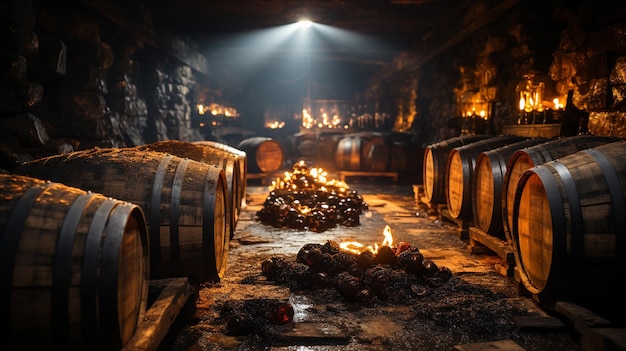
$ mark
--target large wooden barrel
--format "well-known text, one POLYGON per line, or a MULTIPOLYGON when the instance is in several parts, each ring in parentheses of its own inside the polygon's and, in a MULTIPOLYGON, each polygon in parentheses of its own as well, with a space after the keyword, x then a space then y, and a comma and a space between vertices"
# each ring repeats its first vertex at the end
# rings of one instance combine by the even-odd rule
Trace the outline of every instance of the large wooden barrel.
POLYGON ((555 139, 533 146, 521 149, 512 154, 509 159, 502 187, 502 218, 504 234, 507 240, 511 239, 511 230, 510 225, 513 213, 512 211, 515 194, 520 176, 524 172, 530 168, 586 149, 623 140, 615 137, 588 135, 581 135, 555 139))
POLYGON ((336 166, 339 170, 352 171, 361 171, 361 152, 364 140, 362 138, 353 136, 346 136, 338 141, 335 157, 336 166))
POLYGON ((525 140, 480 153, 477 158, 474 173, 474 180, 472 186, 472 199, 473 219, 474 225, 489 234, 497 237, 505 240, 502 219, 502 191, 503 179, 505 175, 507 162, 511 155, 517 150, 539 144, 549 140, 545 138, 532 138, 534 139, 525 140))
POLYGON ((514 251, 521 282, 528 291, 536 296, 540 301, 567 300, 571 299, 586 303, 599 303, 610 310, 625 309, 622 290, 618 288, 626 268, 626 140, 590 148, 534 167, 524 172, 519 179, 513 207, 512 232, 514 251))
POLYGON ((282 146, 277 140, 266 137, 252 137, 243 140, 238 144, 237 148, 245 152, 247 156, 247 170, 251 173, 270 173, 280 170, 283 165, 284 159, 284 151, 282 146))
POLYGON ((246 180, 247 172, 247 156, 246 152, 235 147, 222 143, 215 141, 205 140, 200 141, 195 141, 191 143, 195 144, 210 147, 228 152, 232 154, 237 158, 236 165, 238 166, 240 179, 239 180, 239 188, 238 201, 239 203, 238 208, 239 212, 245 205, 247 186, 246 180))
POLYGON ((387 134, 375 132, 367 132, 365 133, 359 133, 355 136, 365 139, 361 150, 361 170, 371 172, 384 172, 388 171, 391 157, 392 145, 387 134))
POLYGON ((453 148, 469 144, 478 141, 493 137, 488 135, 464 135, 444 140, 427 146, 424 151, 422 176, 423 180, 424 194, 427 202, 431 204, 446 204, 446 182, 445 177, 449 153, 453 148))
POLYGON ((237 160, 237 156, 227 151, 217 149, 199 144, 194 144, 182 141, 172 140, 154 142, 146 145, 134 147, 133 149, 140 150, 148 150, 167 153, 180 157, 190 159, 212 165, 219 165, 224 171, 228 189, 227 193, 228 203, 226 214, 228 228, 227 230, 232 240, 238 220, 240 203, 239 197, 241 178, 239 173, 240 169, 236 164, 237 160))
POLYGON ((111 148, 107 149, 93 149, 40 159, 23 164, 15 169, 16 173, 54 181, 138 204, 146 215, 149 230, 150 246, 151 278, 189 277, 191 282, 217 281, 221 278, 226 267, 229 238, 226 225, 227 189, 225 175, 221 167, 158 152, 111 148))
POLYGON ((335 162, 339 170, 350 171, 385 172, 389 170, 391 147, 391 142, 386 134, 377 132, 360 132, 347 135, 342 138, 338 141, 335 157, 335 162))
POLYGON ((3 322, 0 334, 2 348, 9 350, 119 350, 129 341, 146 310, 149 286, 149 243, 144 213, 138 205, 62 184, 19 175, 0 174, 0 315, 3 322))
POLYGON ((453 218, 462 219, 472 219, 472 190, 473 176, 477 157, 481 152, 491 150, 506 145, 529 139, 525 137, 506 135, 502 135, 482 140, 466 145, 454 148, 450 151, 446 171, 446 199, 448 211, 453 218))
POLYGON ((335 159, 335 155, 339 141, 343 138, 343 133, 326 133, 318 136, 318 138, 314 141, 314 145, 312 155, 312 166, 328 171, 333 171, 337 170, 335 159))

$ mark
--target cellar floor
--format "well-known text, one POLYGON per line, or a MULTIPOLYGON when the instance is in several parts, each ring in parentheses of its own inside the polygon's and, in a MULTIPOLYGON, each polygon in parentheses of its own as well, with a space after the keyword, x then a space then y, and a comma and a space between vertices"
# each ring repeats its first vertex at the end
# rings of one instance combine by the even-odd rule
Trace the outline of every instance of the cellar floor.
POLYGON ((571 327, 569 320, 539 307, 533 300, 523 294, 514 278, 500 274, 498 268, 502 262, 499 256, 490 253, 476 254, 468 251, 468 241, 459 236, 455 225, 428 212, 424 206, 415 201, 412 184, 365 177, 348 182, 351 188, 358 191, 370 208, 360 216, 360 225, 353 227, 338 226, 320 233, 284 228, 275 228, 261 223, 255 218, 269 192, 267 186, 248 181, 246 204, 242 211, 228 254, 228 266, 221 282, 200 285, 195 306, 190 313, 181 313, 160 346, 159 351, 178 350, 386 350, 581 350, 587 341, 571 327), (424 257, 450 269, 452 277, 423 296, 402 303, 382 301, 367 304, 345 301, 338 293, 328 290, 294 290, 266 279, 261 270, 261 262, 272 257, 294 259, 302 246, 308 243, 323 244, 328 241, 358 241, 366 245, 382 242, 385 225, 391 228, 394 243, 406 242, 419 248, 424 257), (293 322, 284 325, 267 325, 245 335, 231 335, 221 313, 229 302, 262 299, 289 301, 294 308, 293 322))

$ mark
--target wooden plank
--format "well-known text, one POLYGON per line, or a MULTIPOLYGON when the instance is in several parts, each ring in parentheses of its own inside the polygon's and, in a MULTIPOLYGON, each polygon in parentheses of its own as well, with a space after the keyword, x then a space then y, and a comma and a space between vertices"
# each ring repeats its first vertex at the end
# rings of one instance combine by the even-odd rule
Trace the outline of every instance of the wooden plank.
POLYGON ((521 332, 526 332, 524 333, 533 332, 548 332, 550 333, 567 331, 565 325, 562 321, 555 317, 549 316, 517 316, 513 318, 513 322, 516 328, 521 332))
POLYGON ((325 323, 293 323, 293 329, 283 332, 279 341, 278 342, 282 344, 295 345, 335 345, 348 344, 350 340, 350 337, 344 329, 346 327, 325 323))
POLYGON ((507 125, 503 126, 503 133, 505 134, 522 136, 529 137, 542 137, 547 138, 556 137, 560 135, 561 123, 554 123, 552 124, 529 124, 511 125, 507 125))
POLYGON ((465 240, 469 239, 469 229, 473 223, 466 219, 459 218, 455 218, 451 215, 449 211, 445 205, 437 205, 439 220, 441 221, 445 220, 456 225, 457 229, 456 231, 458 236, 460 240, 465 240))
POLYGON ((489 234, 477 227, 469 227, 469 238, 478 242, 482 244, 488 248, 496 254, 505 261, 508 265, 515 265, 515 261, 514 252, 512 246, 505 241, 495 236, 489 234))
POLYGON ((194 293, 193 289, 189 282, 188 278, 175 278, 164 288, 155 301, 144 314, 133 336, 122 349, 124 351, 152 351, 156 350, 161 342, 167 334, 171 325, 174 321, 185 304, 194 293))
POLYGON ((581 342, 583 350, 626 350, 626 329, 622 328, 592 328, 587 334, 583 335, 581 342))
POLYGON ((607 327, 611 325, 610 321, 600 316, 584 307, 574 303, 563 301, 556 301, 553 307, 555 311, 561 314, 572 322, 574 329, 579 333, 584 335, 590 328, 607 327))
POLYGON ((525 349, 510 339, 503 340, 493 341, 478 343, 458 345, 454 346, 454 350, 463 351, 524 351, 525 349))

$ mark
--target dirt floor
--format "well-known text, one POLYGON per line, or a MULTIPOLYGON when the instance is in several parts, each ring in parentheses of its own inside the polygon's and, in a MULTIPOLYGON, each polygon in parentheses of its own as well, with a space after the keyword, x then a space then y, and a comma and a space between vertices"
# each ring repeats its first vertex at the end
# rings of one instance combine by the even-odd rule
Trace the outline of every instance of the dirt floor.
POLYGON ((368 208, 360 217, 360 225, 353 227, 338 226, 320 233, 286 228, 276 228, 261 223, 256 216, 268 194, 267 186, 249 182, 247 192, 247 205, 241 213, 228 255, 228 267, 224 278, 218 283, 201 285, 193 316, 181 316, 161 345, 159 351, 176 350, 425 350, 581 350, 580 337, 561 320, 539 308, 533 300, 520 294, 519 286, 514 279, 498 273, 498 267, 502 262, 498 256, 490 254, 470 254, 467 241, 460 238, 454 225, 431 214, 415 201, 412 185, 377 179, 364 178, 347 183, 368 203, 368 208), (440 283, 410 286, 414 293, 400 293, 388 299, 375 298, 348 301, 333 287, 314 289, 268 280, 262 269, 262 263, 272 257, 284 262, 295 261, 298 253, 306 244, 353 240, 369 245, 382 242, 385 225, 390 225, 395 244, 404 242, 418 248, 421 254, 439 267, 447 267, 453 275, 440 283), (263 310, 273 302, 289 302, 294 309, 293 321, 283 325, 271 323, 267 318, 256 318, 248 324, 238 312, 254 313, 245 304, 251 301, 260 302, 263 310))

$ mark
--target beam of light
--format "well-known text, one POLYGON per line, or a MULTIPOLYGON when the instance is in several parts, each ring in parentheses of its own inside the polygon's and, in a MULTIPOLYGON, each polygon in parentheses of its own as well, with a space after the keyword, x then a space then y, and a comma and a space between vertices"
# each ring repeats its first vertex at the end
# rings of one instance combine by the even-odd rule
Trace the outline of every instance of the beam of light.
POLYGON ((311 21, 307 19, 303 19, 299 21, 298 22, 299 26, 304 29, 309 28, 312 26, 312 21, 311 21))

